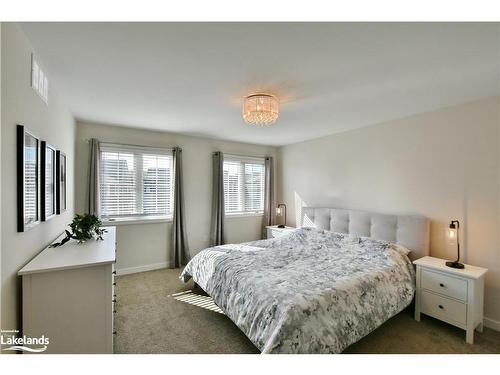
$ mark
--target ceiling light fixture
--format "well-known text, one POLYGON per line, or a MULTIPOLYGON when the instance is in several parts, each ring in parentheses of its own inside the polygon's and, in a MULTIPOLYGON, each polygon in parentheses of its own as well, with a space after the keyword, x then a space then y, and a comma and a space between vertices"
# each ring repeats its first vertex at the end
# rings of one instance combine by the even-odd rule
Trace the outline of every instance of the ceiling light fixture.
POLYGON ((273 124, 277 119, 279 115, 279 100, 273 95, 265 93, 255 93, 245 97, 243 107, 243 118, 246 123, 261 126, 273 124))

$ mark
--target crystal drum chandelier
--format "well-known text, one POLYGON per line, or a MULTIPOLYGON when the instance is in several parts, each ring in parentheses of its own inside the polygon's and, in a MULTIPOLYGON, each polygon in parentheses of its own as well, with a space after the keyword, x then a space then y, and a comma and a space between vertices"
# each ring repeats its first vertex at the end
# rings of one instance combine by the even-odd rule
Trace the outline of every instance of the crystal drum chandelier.
POLYGON ((244 99, 243 110, 243 118, 246 123, 260 126, 269 125, 275 122, 279 115, 279 102, 277 98, 270 94, 262 93, 250 94, 244 99))

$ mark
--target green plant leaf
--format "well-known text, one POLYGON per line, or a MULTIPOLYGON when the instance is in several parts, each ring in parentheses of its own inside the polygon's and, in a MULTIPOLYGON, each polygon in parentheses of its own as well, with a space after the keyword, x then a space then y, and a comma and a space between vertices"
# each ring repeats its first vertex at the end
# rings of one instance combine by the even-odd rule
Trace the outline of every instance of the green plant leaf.
POLYGON ((93 239, 94 237, 98 240, 103 240, 102 235, 107 231, 101 228, 102 223, 97 216, 89 214, 85 214, 81 215, 77 214, 69 225, 71 231, 65 230, 66 236, 60 243, 53 244, 49 247, 55 247, 60 246, 67 242, 71 239, 75 239, 80 243, 93 239))

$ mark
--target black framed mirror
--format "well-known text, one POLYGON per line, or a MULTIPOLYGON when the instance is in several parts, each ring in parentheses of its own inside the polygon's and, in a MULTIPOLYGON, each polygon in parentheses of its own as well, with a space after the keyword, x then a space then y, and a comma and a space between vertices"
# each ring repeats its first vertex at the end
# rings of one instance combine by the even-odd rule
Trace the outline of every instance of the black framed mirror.
POLYGON ((47 141, 41 141, 41 178, 40 176, 41 186, 40 192, 41 200, 41 220, 44 221, 48 220, 56 214, 56 149, 45 142, 47 141))
POLYGON ((67 159, 65 154, 59 150, 57 150, 56 155, 56 213, 60 214, 67 209, 66 192, 66 188, 67 183, 66 176, 66 169, 67 159))
POLYGON ((39 190, 40 164, 40 140, 26 129, 23 125, 17 125, 17 215, 17 226, 18 232, 23 232, 38 224, 40 220, 39 190))

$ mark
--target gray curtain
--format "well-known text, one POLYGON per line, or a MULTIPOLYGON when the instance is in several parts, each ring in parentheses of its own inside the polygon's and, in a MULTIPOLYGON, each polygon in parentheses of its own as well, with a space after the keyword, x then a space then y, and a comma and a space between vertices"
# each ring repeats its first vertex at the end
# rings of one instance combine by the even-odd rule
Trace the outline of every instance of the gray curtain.
POLYGON ((182 170, 182 149, 176 146, 173 150, 174 182, 174 206, 172 232, 171 243, 170 266, 172 268, 177 268, 187 264, 190 259, 186 233, 183 187, 182 170))
POLYGON ((262 229, 262 237, 264 240, 267 236, 266 226, 273 225, 274 220, 274 213, 273 192, 274 188, 273 161, 273 157, 265 157, 265 175, 264 198, 264 215, 262 229))
POLYGON ((216 246, 224 244, 224 216, 225 212, 224 199, 223 172, 223 152, 215 152, 213 155, 213 163, 212 206, 211 225, 210 242, 210 246, 216 246))
POLYGON ((98 139, 90 139, 89 143, 90 143, 89 167, 88 178, 88 203, 87 205, 88 213, 93 215, 100 216, 100 196, 99 192, 100 176, 99 170, 100 152, 100 145, 98 139))

